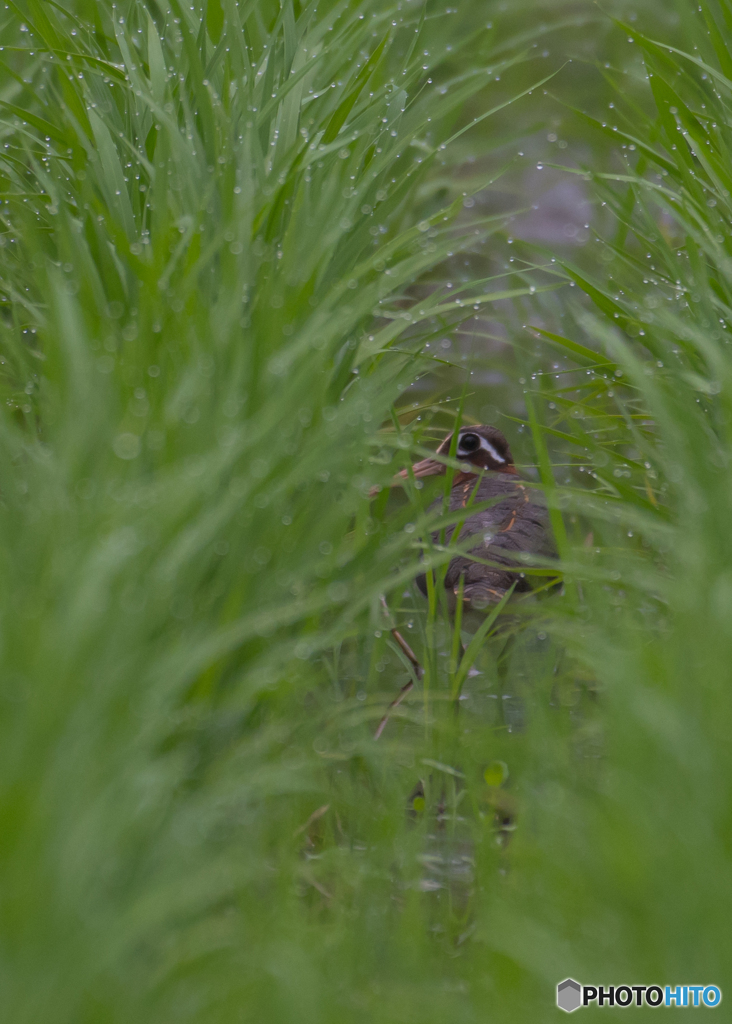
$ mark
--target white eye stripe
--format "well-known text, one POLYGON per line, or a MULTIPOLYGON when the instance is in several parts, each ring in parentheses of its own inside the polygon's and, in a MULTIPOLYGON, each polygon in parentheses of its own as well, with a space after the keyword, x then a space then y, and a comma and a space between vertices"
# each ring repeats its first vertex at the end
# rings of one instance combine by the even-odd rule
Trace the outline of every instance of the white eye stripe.
POLYGON ((505 463, 505 459, 499 455, 496 449, 482 436, 480 438, 481 448, 488 452, 491 457, 498 463, 505 463))

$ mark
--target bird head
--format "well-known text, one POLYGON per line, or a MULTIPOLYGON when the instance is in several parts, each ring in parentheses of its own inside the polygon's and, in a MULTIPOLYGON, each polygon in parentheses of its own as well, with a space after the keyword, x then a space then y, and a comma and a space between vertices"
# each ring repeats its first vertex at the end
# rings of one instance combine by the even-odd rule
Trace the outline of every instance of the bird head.
MULTIPOLYGON (((493 426, 485 425, 460 427, 454 456, 461 462, 461 471, 455 474, 454 483, 458 483, 483 471, 491 471, 509 474, 517 474, 508 442, 502 432, 493 426)), ((414 477, 418 479, 429 476, 446 474, 447 467, 444 463, 434 458, 427 458, 413 465, 412 470, 414 477)), ((454 435, 450 433, 437 448, 436 455, 449 456, 454 435)), ((409 472, 403 469, 398 476, 407 477, 409 472)))

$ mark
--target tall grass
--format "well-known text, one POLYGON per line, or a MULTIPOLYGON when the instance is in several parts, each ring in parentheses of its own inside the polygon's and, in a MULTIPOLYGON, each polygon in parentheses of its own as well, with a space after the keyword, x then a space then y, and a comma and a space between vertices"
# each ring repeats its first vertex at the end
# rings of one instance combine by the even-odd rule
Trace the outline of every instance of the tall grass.
POLYGON ((485 942, 548 984, 559 977, 656 980, 659 985, 702 975, 729 987, 730 946, 725 920, 730 903, 730 659, 729 600, 730 324, 730 98, 729 4, 705 3, 682 8, 686 51, 622 22, 629 46, 641 50, 648 92, 636 103, 621 86, 608 114, 582 117, 585 130, 616 139, 616 170, 583 166, 608 214, 597 242, 595 270, 564 264, 567 274, 592 302, 565 302, 561 335, 534 317, 538 335, 566 356, 560 376, 537 365, 531 400, 557 463, 576 468, 556 470, 555 499, 575 540, 566 569, 575 584, 552 628, 576 663, 573 686, 560 678, 533 698, 533 768, 525 778, 534 818, 516 837, 513 882, 499 895, 485 942), (600 715, 581 712, 583 689, 599 704, 600 715))
MULTIPOLYGON (((581 125, 622 145, 615 168, 580 167, 605 203, 605 238, 575 267, 526 252, 527 273, 502 272, 449 290, 429 271, 460 251, 483 253, 502 220, 470 221, 459 177, 441 208, 430 183, 462 127, 467 99, 479 117, 506 102, 494 79, 526 57, 527 40, 465 31, 479 22, 419 4, 77 4, 71 11, 29 0, 6 11, 3 30, 2 437, 2 717, 0 983, 5 1017, 22 1020, 550 1020, 556 981, 725 984, 729 971, 729 541, 727 537, 729 246, 727 6, 682 11, 697 49, 687 56, 622 25, 652 76, 624 94, 640 105, 581 125), (537 463, 561 540, 564 592, 520 603, 482 652, 454 716, 451 621, 412 591, 431 491, 367 496, 473 400, 415 407, 402 396, 453 324, 512 300, 531 330, 516 342, 527 392, 523 460, 537 463), (412 692, 375 743, 374 728, 409 674, 391 643, 380 593, 426 665, 427 690, 412 692)), ((552 72, 531 60, 520 96, 552 72)))
MULTIPOLYGON (((3 583, 2 983, 4 1014, 18 1021, 245 1018, 321 1019, 349 1007, 359 970, 367 987, 382 956, 398 963, 378 941, 400 903, 391 901, 391 845, 405 833, 404 794, 387 779, 392 763, 372 742, 375 709, 364 710, 359 691, 375 682, 331 664, 332 683, 318 657, 351 636, 372 634, 380 592, 401 587, 419 570, 412 536, 369 517, 368 487, 393 471, 370 462, 377 429, 414 373, 423 344, 474 304, 496 300, 484 286, 412 299, 406 288, 448 254, 482 243, 501 221, 456 226, 464 201, 416 208, 411 197, 455 129, 462 103, 523 54, 486 36, 471 40, 447 16, 420 5, 352 4, 79 4, 75 12, 33 1, 6 9, 4 26, 2 291, 3 583), (439 70, 462 49, 470 56, 459 74, 439 70)), ((408 876, 418 871, 409 839, 398 855, 408 876)), ((408 912, 393 938, 398 948, 412 943, 408 912)))

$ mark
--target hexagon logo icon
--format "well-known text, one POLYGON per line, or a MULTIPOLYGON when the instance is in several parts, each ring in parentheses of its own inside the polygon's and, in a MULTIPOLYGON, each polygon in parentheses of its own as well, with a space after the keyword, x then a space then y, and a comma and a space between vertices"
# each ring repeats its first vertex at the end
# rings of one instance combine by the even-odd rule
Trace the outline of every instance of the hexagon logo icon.
POLYGON ((557 985, 556 1003, 559 1008, 569 1013, 573 1012, 581 1006, 581 985, 569 977, 557 985))

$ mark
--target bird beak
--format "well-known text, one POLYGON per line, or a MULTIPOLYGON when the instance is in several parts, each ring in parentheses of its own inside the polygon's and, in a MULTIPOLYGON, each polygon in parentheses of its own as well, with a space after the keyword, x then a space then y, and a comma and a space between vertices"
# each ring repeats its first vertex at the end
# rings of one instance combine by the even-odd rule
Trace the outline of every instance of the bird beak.
MULTIPOLYGON (((444 475, 446 471, 445 465, 431 458, 428 458, 416 463, 412 467, 412 473, 416 479, 436 475, 444 475)), ((389 486, 393 487, 401 485, 405 479, 409 478, 409 471, 406 469, 401 469, 392 479, 389 486)), ((379 486, 371 488, 369 495, 371 497, 375 497, 381 489, 379 486)))
MULTIPOLYGON (((416 479, 437 475, 444 475, 446 472, 446 465, 430 457, 412 465, 412 473, 416 479)), ((406 478, 410 475, 406 469, 402 469, 396 477, 406 478)))

